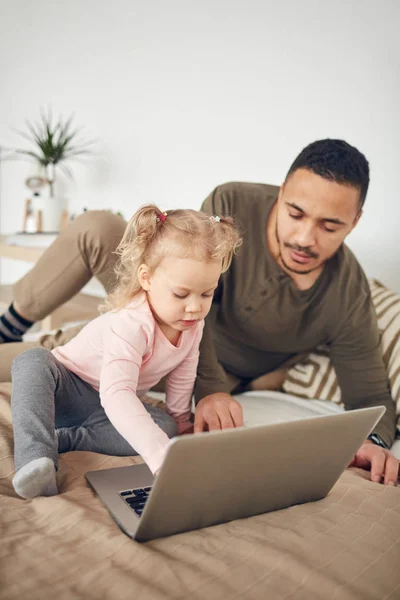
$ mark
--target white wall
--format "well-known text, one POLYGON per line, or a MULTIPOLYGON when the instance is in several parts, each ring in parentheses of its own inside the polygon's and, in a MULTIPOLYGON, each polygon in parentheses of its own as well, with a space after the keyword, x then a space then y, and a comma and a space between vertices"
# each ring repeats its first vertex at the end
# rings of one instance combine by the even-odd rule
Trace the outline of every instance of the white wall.
MULTIPOLYGON (((400 270, 398 266, 398 176, 400 165, 400 35, 400 2, 396 0, 338 0, 334 1, 298 0, 204 0, 200 2, 151 0, 70 0, 66 3, 49 0, 0 0, 0 143, 12 146, 21 142, 11 129, 23 126, 24 118, 35 119, 40 106, 52 105, 55 111, 65 115, 75 111, 77 124, 84 124, 87 136, 98 138, 97 155, 88 163, 74 167, 75 183, 66 182, 72 213, 85 207, 121 209, 127 217, 144 202, 155 201, 163 208, 175 206, 197 207, 215 185, 230 180, 260 181, 279 184, 297 153, 308 143, 322 137, 342 137, 362 150, 370 161, 372 181, 363 219, 348 241, 370 276, 376 276, 400 292, 400 270)), ((25 192, 23 181, 31 171, 26 163, 2 163, 2 199, 1 228, 4 233, 20 228, 25 192)), ((20 271, 3 261, 3 280, 11 280, 20 271)))

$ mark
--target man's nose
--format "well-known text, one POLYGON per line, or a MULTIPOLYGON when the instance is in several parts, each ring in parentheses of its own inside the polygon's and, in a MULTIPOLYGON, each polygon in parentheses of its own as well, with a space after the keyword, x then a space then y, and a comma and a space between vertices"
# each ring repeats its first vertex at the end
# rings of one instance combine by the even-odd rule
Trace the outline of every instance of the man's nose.
POLYGON ((295 240, 296 244, 304 248, 311 247, 315 245, 316 237, 315 225, 310 222, 308 223, 301 223, 296 233, 295 240))

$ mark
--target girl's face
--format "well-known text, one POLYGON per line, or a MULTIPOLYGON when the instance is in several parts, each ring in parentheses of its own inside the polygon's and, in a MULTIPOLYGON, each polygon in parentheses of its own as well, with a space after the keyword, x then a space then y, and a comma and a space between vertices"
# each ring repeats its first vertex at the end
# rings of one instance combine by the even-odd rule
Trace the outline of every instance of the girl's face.
POLYGON ((177 332, 182 332, 192 327, 200 320, 205 318, 211 307, 213 294, 217 286, 221 271, 221 260, 206 261, 169 256, 164 258, 152 273, 146 264, 139 266, 138 277, 143 289, 147 292, 148 300, 154 315, 165 335, 172 341, 177 339, 177 332))

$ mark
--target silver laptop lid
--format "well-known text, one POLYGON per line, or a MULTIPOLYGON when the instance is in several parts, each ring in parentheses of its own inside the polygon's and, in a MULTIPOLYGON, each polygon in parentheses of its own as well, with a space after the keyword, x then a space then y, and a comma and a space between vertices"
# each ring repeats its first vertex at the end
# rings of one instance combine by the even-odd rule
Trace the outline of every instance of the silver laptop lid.
POLYGON ((369 433, 385 412, 384 407, 375 407, 326 416, 319 416, 291 422, 220 431, 175 438, 172 442, 160 473, 155 482, 141 518, 136 517, 117 494, 121 489, 150 484, 151 475, 145 465, 87 473, 88 479, 124 530, 140 542, 287 507, 291 505, 321 499, 328 493, 369 433))

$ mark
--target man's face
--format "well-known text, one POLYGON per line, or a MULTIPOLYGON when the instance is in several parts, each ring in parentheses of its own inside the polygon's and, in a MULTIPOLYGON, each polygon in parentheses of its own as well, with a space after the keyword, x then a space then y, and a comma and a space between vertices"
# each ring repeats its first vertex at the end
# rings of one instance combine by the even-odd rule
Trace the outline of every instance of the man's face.
POLYGON ((278 199, 277 208, 276 235, 279 246, 280 258, 285 268, 289 271, 299 274, 307 274, 319 268, 336 253, 346 237, 356 225, 361 214, 359 207, 360 194, 358 189, 327 180, 305 169, 299 169, 293 173, 281 188, 278 199))

